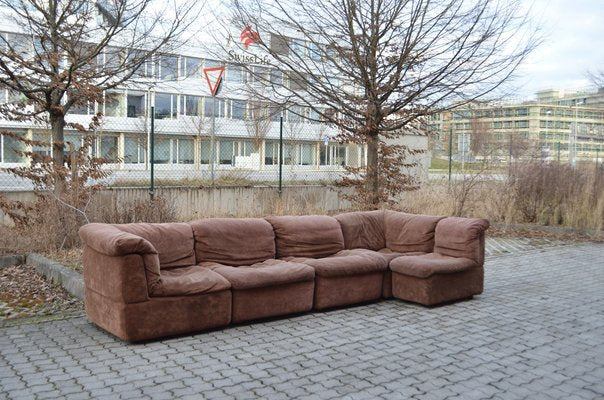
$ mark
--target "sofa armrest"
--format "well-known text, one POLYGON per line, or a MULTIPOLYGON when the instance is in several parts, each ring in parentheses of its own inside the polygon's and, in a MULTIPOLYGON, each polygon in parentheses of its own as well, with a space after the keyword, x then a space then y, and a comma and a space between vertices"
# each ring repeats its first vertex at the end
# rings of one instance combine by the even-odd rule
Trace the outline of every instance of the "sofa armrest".
MULTIPOLYGON (((149 293, 153 293, 155 288, 160 284, 160 264, 157 250, 150 242, 141 237, 121 230, 114 225, 97 223, 90 223, 80 228, 79 234, 84 244, 93 250, 98 254, 111 257, 121 257, 129 255, 141 255, 144 266, 144 270, 147 280, 147 288, 149 293)), ((101 260, 96 261, 92 258, 88 258, 84 266, 86 269, 86 264, 100 262, 101 260)))
POLYGON ((452 217, 448 217, 438 222, 435 232, 435 243, 434 252, 448 256, 469 258, 475 261, 481 266, 484 262, 484 258, 485 246, 484 248, 485 232, 489 226, 489 221, 485 219, 452 217))

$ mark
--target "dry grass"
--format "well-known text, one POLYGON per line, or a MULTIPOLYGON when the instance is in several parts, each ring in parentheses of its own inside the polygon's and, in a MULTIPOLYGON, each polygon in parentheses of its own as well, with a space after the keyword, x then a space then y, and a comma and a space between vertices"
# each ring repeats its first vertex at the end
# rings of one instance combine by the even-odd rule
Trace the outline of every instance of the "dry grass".
POLYGON ((493 222, 513 224, 529 223, 550 226, 558 226, 579 229, 601 231, 604 227, 604 169, 595 169, 593 165, 574 168, 565 165, 534 163, 526 163, 513 166, 509 179, 504 181, 486 180, 469 187, 460 181, 431 183, 424 185, 419 191, 404 193, 398 207, 406 212, 429 214, 487 218, 493 222), (466 204, 460 205, 463 200, 466 204))

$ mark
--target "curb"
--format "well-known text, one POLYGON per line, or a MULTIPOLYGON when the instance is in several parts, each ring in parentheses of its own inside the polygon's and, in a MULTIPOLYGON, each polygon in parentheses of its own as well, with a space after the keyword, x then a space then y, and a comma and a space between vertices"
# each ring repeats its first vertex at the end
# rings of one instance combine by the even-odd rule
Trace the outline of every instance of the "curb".
POLYGON ((5 256, 0 256, 0 269, 15 266, 21 265, 25 263, 25 256, 21 255, 9 255, 5 256))
POLYGON ((26 258, 26 264, 34 266, 37 272, 45 277, 53 283, 61 285, 65 290, 78 299, 83 300, 84 298, 84 282, 81 274, 54 261, 35 253, 29 253, 26 258))
POLYGON ((582 235, 590 237, 600 237, 604 236, 604 231, 591 230, 587 229, 579 229, 557 226, 552 226, 532 224, 515 224, 497 223, 493 223, 492 226, 496 228, 520 230, 521 231, 532 231, 543 232, 560 235, 569 234, 569 235, 576 234, 582 235))

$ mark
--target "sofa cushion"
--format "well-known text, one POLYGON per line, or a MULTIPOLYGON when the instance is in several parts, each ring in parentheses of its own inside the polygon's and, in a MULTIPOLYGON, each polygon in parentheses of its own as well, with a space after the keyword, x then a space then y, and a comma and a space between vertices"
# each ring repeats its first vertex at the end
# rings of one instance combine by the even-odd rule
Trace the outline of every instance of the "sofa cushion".
POLYGON ((434 236, 437 223, 445 217, 437 216, 417 215, 400 212, 390 211, 385 211, 385 235, 386 247, 396 252, 422 252, 429 253, 433 251, 434 245, 434 236))
POLYGON ((250 289, 282 285, 299 282, 312 281, 315 275, 314 270, 310 267, 304 264, 272 259, 248 266, 244 266, 234 267, 210 262, 202 263, 201 266, 208 268, 224 277, 231 283, 232 289, 239 290, 250 289))
POLYGON ((334 217, 340 224, 342 231, 344 240, 345 248, 350 249, 360 248, 374 250, 376 251, 385 247, 384 226, 384 210, 375 210, 377 211, 353 212, 339 214, 334 217))
POLYGON ((379 254, 387 259, 388 261, 389 262, 394 259, 398 257, 405 256, 410 256, 423 255, 427 253, 423 252, 409 252, 403 253, 399 252, 395 252, 388 248, 384 248, 384 249, 377 250, 379 254))
POLYGON ((398 257, 390 262, 390 268, 393 272, 419 278, 427 278, 435 274, 447 274, 459 272, 478 267, 477 263, 471 259, 465 258, 448 257, 437 253, 424 254, 426 255, 398 257))
POLYGON ((185 223, 133 223, 131 224, 116 224, 115 227, 124 232, 139 236, 150 242, 157 251, 159 259, 160 268, 167 268, 189 266, 195 264, 193 232, 189 224, 185 223))
POLYGON ((275 258, 275 240, 272 225, 260 218, 213 218, 194 221, 190 223, 193 230, 195 241, 195 252, 197 263, 206 262, 212 262, 234 266, 250 265, 275 258))
POLYGON ((326 257, 344 249, 344 240, 340 226, 336 219, 328 216, 283 216, 269 217, 265 219, 273 226, 275 234, 277 255, 278 258, 291 257, 308 257, 317 258, 326 257))
POLYGON ((179 296, 206 293, 210 293, 230 289, 231 285, 225 278, 209 269, 197 265, 193 266, 173 268, 162 271, 160 275, 160 283, 154 289, 152 296, 179 296))
POLYGON ((388 266, 387 260, 376 252, 370 250, 355 249, 351 250, 343 250, 331 256, 317 259, 313 258, 295 257, 286 259, 291 262, 297 262, 306 264, 314 268, 316 275, 322 277, 337 277, 366 274, 385 271, 388 266))
POLYGON ((463 257, 471 259, 480 264, 484 262, 484 233, 489 226, 488 220, 483 219, 448 217, 439 222, 436 227, 435 252, 452 257, 463 257))

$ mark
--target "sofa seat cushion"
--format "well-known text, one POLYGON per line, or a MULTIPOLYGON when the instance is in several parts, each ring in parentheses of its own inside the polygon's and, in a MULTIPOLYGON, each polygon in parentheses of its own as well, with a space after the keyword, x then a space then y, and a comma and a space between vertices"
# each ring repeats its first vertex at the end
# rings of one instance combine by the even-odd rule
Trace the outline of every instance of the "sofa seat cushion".
POLYGON ((400 252, 392 251, 392 250, 388 248, 384 248, 377 251, 381 256, 385 257, 388 261, 389 262, 396 258, 403 256, 413 256, 424 255, 427 253, 418 251, 410 252, 400 252))
POLYGON ((320 277, 335 277, 367 274, 386 271, 388 267, 388 263, 386 259, 376 252, 370 250, 360 249, 355 249, 351 250, 343 250, 329 257, 315 259, 313 258, 288 258, 287 260, 291 262, 297 262, 306 264, 314 268, 316 275, 320 277))
POLYGON ((413 256, 405 256, 396 258, 390 262, 390 268, 393 272, 419 278, 427 278, 435 274, 447 274, 465 271, 473 268, 478 267, 478 263, 470 259, 464 258, 457 258, 446 256, 436 253, 430 253, 425 255, 413 256))
POLYGON ((232 289, 239 290, 259 288, 294 283, 299 282, 312 281, 315 275, 314 269, 302 263, 288 262, 281 260, 270 259, 263 262, 247 266, 234 267, 210 262, 202 263, 201 265, 208 268, 224 277, 231 283, 232 289))
POLYGON ((198 265, 193 266, 173 268, 161 271, 159 284, 154 289, 152 296, 178 296, 217 292, 230 289, 231 285, 228 280, 219 274, 209 269, 198 265))

